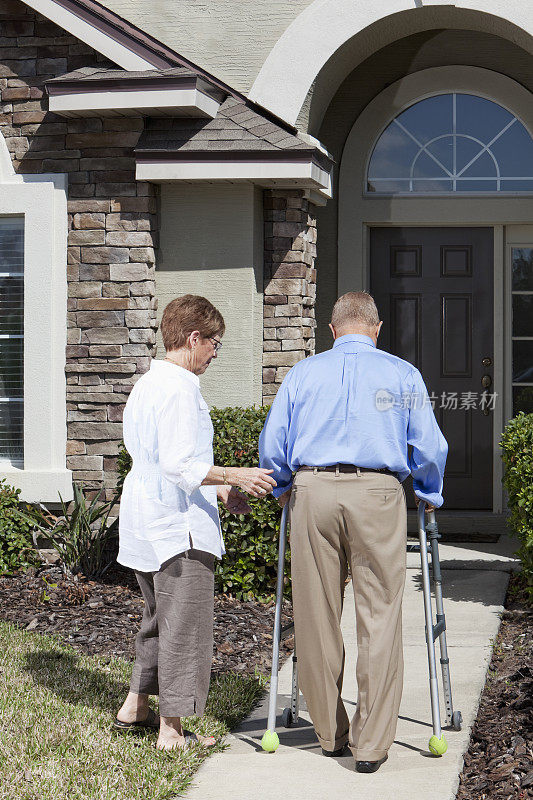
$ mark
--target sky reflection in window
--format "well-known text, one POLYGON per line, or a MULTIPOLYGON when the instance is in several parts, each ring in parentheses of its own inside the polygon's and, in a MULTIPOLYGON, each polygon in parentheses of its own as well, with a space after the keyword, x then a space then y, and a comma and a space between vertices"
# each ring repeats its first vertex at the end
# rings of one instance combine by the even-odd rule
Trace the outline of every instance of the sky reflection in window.
POLYGON ((533 140, 523 124, 512 114, 494 102, 469 94, 450 93, 427 98, 406 109, 391 122, 377 141, 369 164, 367 190, 384 194, 411 193, 496 192, 533 192, 533 140))

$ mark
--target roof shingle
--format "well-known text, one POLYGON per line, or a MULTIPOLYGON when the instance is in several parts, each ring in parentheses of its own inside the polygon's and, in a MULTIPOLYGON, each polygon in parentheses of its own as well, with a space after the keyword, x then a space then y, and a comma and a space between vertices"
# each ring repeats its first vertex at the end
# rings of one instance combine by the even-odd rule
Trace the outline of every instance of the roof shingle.
POLYGON ((318 149, 290 132, 290 128, 275 123, 264 117, 245 102, 230 97, 223 102, 216 117, 212 120, 198 120, 193 128, 187 120, 178 118, 158 120, 156 124, 149 120, 136 148, 136 153, 151 152, 171 153, 178 150, 182 153, 188 150, 198 151, 200 142, 206 151, 223 149, 233 152, 241 150, 274 151, 297 150, 319 153, 318 149))

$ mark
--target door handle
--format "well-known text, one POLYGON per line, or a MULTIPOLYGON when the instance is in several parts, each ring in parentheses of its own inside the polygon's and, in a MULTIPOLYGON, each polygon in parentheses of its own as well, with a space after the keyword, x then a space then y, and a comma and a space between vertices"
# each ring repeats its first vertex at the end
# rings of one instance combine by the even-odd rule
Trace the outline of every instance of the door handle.
MULTIPOLYGON (((492 378, 490 375, 486 374, 482 376, 481 380, 481 384, 484 390, 487 390, 492 384, 492 378)), ((484 416, 488 416, 490 412, 488 407, 484 407, 483 412, 484 416)))

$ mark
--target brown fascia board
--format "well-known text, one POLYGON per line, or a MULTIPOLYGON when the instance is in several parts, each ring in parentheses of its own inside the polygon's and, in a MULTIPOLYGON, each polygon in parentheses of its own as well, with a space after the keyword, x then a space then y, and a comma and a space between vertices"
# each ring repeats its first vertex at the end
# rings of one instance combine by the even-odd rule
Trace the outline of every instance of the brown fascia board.
POLYGON ((176 151, 164 150, 146 150, 134 148, 137 163, 143 163, 155 161, 173 163, 180 161, 188 161, 209 162, 222 160, 256 162, 272 161, 286 163, 293 161, 312 161, 325 170, 329 170, 335 164, 333 160, 316 148, 297 148, 285 150, 278 149, 260 150, 221 150, 211 151, 185 150, 181 149, 176 151))
POLYGON ((128 77, 95 79, 81 78, 77 80, 56 78, 46 84, 46 89, 49 96, 76 94, 85 94, 89 95, 94 92, 107 91, 136 91, 149 89, 156 90, 188 89, 193 88, 214 99, 222 102, 227 94, 198 75, 193 75, 181 77, 166 77, 162 75, 158 76, 127 78, 128 77))
POLYGON ((150 55, 156 69, 163 69, 175 66, 184 66, 196 72, 210 83, 227 94, 245 103, 247 107, 254 109, 268 120, 273 122, 293 134, 298 130, 271 112, 250 100, 244 95, 231 87, 194 63, 160 42, 131 23, 103 6, 95 0, 54 0, 57 4, 86 21, 95 28, 101 31, 142 57, 150 55))

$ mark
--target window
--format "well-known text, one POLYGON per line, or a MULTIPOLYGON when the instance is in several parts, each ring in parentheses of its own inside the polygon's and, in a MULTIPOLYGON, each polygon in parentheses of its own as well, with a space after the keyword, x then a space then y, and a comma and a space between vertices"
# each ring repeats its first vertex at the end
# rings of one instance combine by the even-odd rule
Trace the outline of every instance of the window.
POLYGON ((512 370, 513 392, 513 414, 520 412, 533 413, 533 246, 531 247, 511 247, 512 281, 512 370))
POLYGON ((513 114, 494 102, 471 94, 449 93, 434 96, 415 103, 396 117, 381 134, 373 150, 368 170, 367 191, 385 194, 410 193, 495 192, 533 192, 533 139, 523 124, 513 114))
POLYGON ((23 347, 24 343, 23 318, 24 290, 23 282, 24 262, 24 234, 23 219, 15 217, 0 217, 0 460, 12 463, 22 462, 23 458, 23 347))
POLYGON ((0 132, 0 479, 21 490, 22 499, 32 502, 58 502, 60 492, 65 501, 72 499, 72 474, 66 467, 66 397, 65 350, 67 327, 67 282, 66 278, 67 246, 67 176, 62 174, 16 175, 4 140, 0 132))

